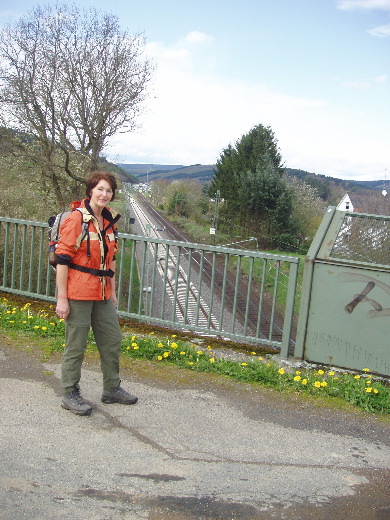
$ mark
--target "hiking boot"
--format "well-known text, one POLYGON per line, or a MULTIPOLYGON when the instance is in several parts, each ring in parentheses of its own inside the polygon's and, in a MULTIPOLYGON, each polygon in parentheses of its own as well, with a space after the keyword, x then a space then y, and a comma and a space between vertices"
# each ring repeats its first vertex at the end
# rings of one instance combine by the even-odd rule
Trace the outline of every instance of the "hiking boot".
POLYGON ((108 390, 103 390, 101 401, 106 404, 117 403, 123 404, 127 405, 134 404, 138 401, 138 397, 135 396, 125 391, 122 387, 119 386, 108 390))
POLYGON ((92 407, 84 402, 84 401, 80 394, 79 390, 76 389, 71 392, 64 394, 62 400, 61 407, 68 410, 77 415, 90 415, 92 411, 92 407))

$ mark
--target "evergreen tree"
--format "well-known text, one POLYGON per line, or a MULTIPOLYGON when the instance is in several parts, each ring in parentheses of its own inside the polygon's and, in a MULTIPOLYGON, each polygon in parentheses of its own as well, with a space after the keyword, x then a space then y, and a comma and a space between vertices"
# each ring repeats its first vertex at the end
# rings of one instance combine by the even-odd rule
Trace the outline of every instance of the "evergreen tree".
POLYGON ((290 229, 291 225, 290 219, 292 211, 292 197, 285 178, 274 165, 272 158, 267 151, 259 160, 257 165, 255 171, 248 170, 242 177, 242 182, 239 192, 240 214, 246 220, 245 224, 254 232, 260 228, 269 235, 274 235, 290 229))
POLYGON ((237 208, 237 193, 243 182, 243 176, 249 171, 254 173, 259 162, 266 155, 271 162, 275 169, 275 174, 283 176, 282 158, 278 148, 277 141, 271 128, 259 124, 251 129, 248 133, 244 135, 233 146, 229 144, 222 152, 219 159, 217 160, 216 167, 209 191, 211 197, 219 190, 222 198, 226 200, 234 212, 237 208))

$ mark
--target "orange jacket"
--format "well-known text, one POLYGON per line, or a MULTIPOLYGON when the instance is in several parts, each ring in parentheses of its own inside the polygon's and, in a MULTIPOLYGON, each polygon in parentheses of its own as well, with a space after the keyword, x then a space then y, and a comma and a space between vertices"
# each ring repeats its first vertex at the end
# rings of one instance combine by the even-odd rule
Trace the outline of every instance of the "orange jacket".
MULTIPOLYGON (((56 252, 57 263, 68 265, 74 264, 98 270, 109 270, 117 252, 118 246, 115 234, 116 223, 121 216, 109 208, 104 208, 102 214, 104 221, 104 230, 100 232, 98 222, 89 204, 89 198, 80 202, 76 200, 72 205, 72 209, 79 207, 82 211, 72 211, 62 224, 60 230, 60 236, 56 252), (88 234, 83 233, 82 222, 88 222, 88 234), (89 250, 91 256, 86 256, 89 250)), ((111 284, 108 276, 99 276, 69 268, 67 284, 67 298, 74 300, 108 300, 111 296, 111 284)))

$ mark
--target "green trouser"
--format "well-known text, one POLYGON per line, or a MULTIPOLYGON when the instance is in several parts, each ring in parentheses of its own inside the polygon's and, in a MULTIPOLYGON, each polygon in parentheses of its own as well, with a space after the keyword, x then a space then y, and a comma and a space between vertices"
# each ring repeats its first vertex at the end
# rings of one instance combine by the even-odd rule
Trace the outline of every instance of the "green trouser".
POLYGON ((89 301, 69 300, 70 308, 70 313, 65 323, 65 331, 66 343, 62 363, 62 385, 65 394, 79 388, 79 383, 81 376, 81 368, 87 343, 88 335, 91 326, 99 353, 103 378, 103 389, 109 389, 119 386, 120 382, 119 375, 119 359, 122 337, 114 304, 110 301, 89 301))

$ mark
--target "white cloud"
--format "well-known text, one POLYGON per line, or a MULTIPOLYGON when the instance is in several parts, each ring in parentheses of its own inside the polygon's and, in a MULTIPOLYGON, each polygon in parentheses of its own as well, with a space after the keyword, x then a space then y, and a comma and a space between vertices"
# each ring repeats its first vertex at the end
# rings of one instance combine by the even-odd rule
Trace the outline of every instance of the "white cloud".
POLYGON ((367 90, 371 87, 371 83, 368 81, 345 81, 341 83, 342 87, 355 89, 362 90, 367 90))
POLYGON ((374 81, 377 83, 387 83, 388 77, 385 73, 384 75, 381 75, 374 78, 374 81))
MULTIPOLYGON (((338 0, 337 5, 338 9, 350 11, 355 10, 382 10, 390 12, 390 0, 338 0)), ((375 37, 386 37, 390 36, 390 24, 386 24, 384 25, 378 26, 371 29, 367 30, 367 33, 375 37)))
POLYGON ((386 25, 379 26, 372 29, 366 31, 371 35, 377 37, 386 37, 390 36, 390 24, 386 24, 386 25))
POLYGON ((373 9, 381 10, 390 11, 390 0, 337 0, 337 7, 342 10, 375 10, 373 9))
MULTIPOLYGON (((257 124, 270 125, 278 140, 283 159, 287 166, 338 177, 363 178, 380 178, 386 158, 383 143, 386 130, 368 120, 364 114, 351 114, 320 99, 291 96, 286 93, 272 90, 264 83, 252 84, 244 81, 219 78, 204 65, 204 58, 211 54, 209 50, 188 43, 186 48, 184 39, 170 48, 160 43, 150 44, 149 51, 155 58, 158 65, 155 77, 154 98, 149 101, 147 112, 141 120, 142 130, 137 133, 119 134, 107 151, 109 159, 119 162, 174 164, 213 164, 227 145, 233 143, 257 124)), ((384 75, 375 79, 379 84, 387 79, 384 75)))
POLYGON ((205 43, 209 44, 213 42, 213 37, 204 33, 197 31, 193 31, 189 33, 188 33, 186 37, 185 36, 184 41, 193 44, 205 43))

